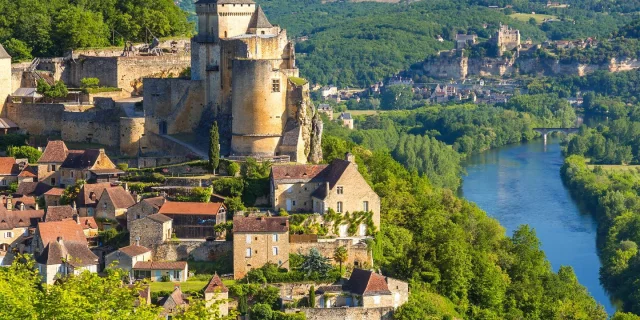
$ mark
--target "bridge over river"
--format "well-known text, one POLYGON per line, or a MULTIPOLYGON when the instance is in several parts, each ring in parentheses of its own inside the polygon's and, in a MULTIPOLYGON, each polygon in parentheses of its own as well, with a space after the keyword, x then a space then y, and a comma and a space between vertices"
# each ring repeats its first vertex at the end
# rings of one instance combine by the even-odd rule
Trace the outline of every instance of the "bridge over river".
POLYGON ((578 132, 579 128, 533 128, 533 130, 539 133, 543 136, 545 146, 547 143, 547 136, 549 133, 556 132, 562 132, 566 134, 574 133, 578 132))

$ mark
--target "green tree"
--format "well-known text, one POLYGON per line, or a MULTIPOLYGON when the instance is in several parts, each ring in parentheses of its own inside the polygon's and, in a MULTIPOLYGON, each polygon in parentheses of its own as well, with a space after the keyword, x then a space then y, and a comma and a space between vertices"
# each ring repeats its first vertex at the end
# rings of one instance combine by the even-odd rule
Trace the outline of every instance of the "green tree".
POLYGON ((21 159, 26 158, 32 164, 36 163, 43 153, 37 149, 30 146, 25 146, 15 147, 11 146, 7 148, 7 152, 8 156, 17 158, 21 159))
POLYGON ((404 110, 411 109, 413 105, 413 96, 412 87, 405 85, 395 85, 386 87, 382 94, 381 101, 381 106, 383 109, 392 110, 392 109, 399 110, 404 110))
POLYGON ((98 88, 99 86, 100 80, 97 78, 83 78, 81 81, 81 86, 83 89, 90 88, 98 88))
POLYGON ((218 126, 215 120, 211 127, 210 132, 210 142, 208 156, 208 163, 210 172, 215 174, 215 169, 219 166, 220 158, 220 152, 219 137, 218 126))
POLYGON ((339 264, 341 275, 343 271, 342 267, 343 263, 347 261, 348 259, 348 251, 346 247, 344 246, 338 246, 334 251, 333 258, 336 262, 340 263, 339 264))
POLYGON ((33 59, 32 52, 31 54, 32 49, 24 42, 18 39, 11 38, 3 43, 3 46, 12 58, 12 62, 19 62, 33 59))
POLYGON ((311 308, 315 308, 316 296, 315 291, 315 287, 316 286, 312 285, 309 290, 309 295, 308 293, 309 299, 309 307, 311 308))
POLYGON ((307 255, 303 255, 304 260, 301 266, 300 265, 300 270, 308 276, 310 276, 315 273, 319 275, 323 278, 327 276, 328 272, 332 269, 328 258, 324 257, 316 248, 312 248, 307 255))

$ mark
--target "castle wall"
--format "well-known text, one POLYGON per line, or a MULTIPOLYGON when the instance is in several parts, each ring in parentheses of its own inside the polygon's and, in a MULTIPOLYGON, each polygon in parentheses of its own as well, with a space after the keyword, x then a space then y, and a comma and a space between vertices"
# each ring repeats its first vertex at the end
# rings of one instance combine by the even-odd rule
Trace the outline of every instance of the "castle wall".
POLYGON ((146 119, 145 126, 145 130, 156 134, 160 134, 160 126, 163 121, 166 122, 167 134, 173 134, 187 132, 193 132, 198 126, 204 110, 204 103, 201 98, 205 95, 203 81, 194 81, 182 79, 168 79, 144 78, 144 105, 146 119))
POLYGON ((120 133, 119 144, 121 153, 130 156, 136 156, 138 153, 139 147, 141 147, 141 140, 144 134, 145 122, 145 118, 130 118, 122 117, 119 124, 120 126, 120 133))
POLYGON ((279 71, 275 71, 271 60, 235 60, 233 64, 233 71, 234 75, 232 93, 233 104, 232 113, 233 117, 232 130, 232 153, 240 155, 274 155, 286 122, 286 91, 287 79, 279 71), (277 89, 273 89, 277 80, 277 89))
POLYGON ((101 86, 118 87, 118 58, 114 57, 99 57, 81 56, 74 62, 71 61, 64 63, 69 66, 62 72, 61 80, 70 86, 80 87, 82 78, 99 78, 101 86))
POLYGON ((121 57, 117 58, 117 83, 115 86, 122 89, 127 92, 136 92, 138 85, 142 78, 151 77, 178 77, 182 71, 191 65, 191 56, 180 54, 175 55, 151 56, 143 56, 121 57))
POLYGON ((69 141, 97 143, 108 146, 118 146, 120 140, 119 137, 120 130, 117 114, 114 110, 97 110, 99 111, 77 112, 63 112, 62 117, 62 128, 61 132, 62 140, 69 141))
MULTIPOLYGON (((227 38, 245 34, 251 21, 251 18, 256 9, 256 4, 222 4, 217 6, 218 15, 217 13, 218 37, 221 38, 227 38)), ((210 26, 216 26, 215 15, 210 15, 210 26)))
POLYGON ((11 62, 11 58, 0 58, 0 107, 2 107, 10 94, 13 93, 12 88, 12 75, 11 62))
POLYGON ((154 261, 172 261, 192 259, 196 261, 214 261, 218 259, 229 259, 232 253, 233 247, 231 241, 200 241, 196 240, 192 241, 184 240, 174 241, 166 242, 156 247, 153 253, 153 257, 154 261))
POLYGON ((25 104, 7 103, 7 117, 18 125, 21 129, 25 130, 34 135, 60 135, 62 130, 62 116, 64 112, 64 105, 60 104, 25 104))

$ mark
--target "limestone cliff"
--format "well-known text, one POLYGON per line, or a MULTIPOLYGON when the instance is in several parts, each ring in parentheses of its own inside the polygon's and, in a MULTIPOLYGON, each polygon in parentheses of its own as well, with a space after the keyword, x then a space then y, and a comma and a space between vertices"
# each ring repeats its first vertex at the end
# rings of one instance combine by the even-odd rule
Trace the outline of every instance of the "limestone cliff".
POLYGON ((323 127, 323 123, 318 113, 316 112, 312 120, 312 132, 310 144, 311 148, 310 147, 310 152, 308 156, 308 161, 312 163, 317 163, 321 162, 323 157, 322 150, 322 141, 323 127))
POLYGON ((308 162, 317 163, 322 161, 321 136, 322 136, 322 122, 317 113, 310 98, 309 90, 309 86, 307 82, 302 83, 303 79, 297 78, 290 78, 289 83, 292 89, 288 97, 288 103, 292 106, 295 111, 295 117, 296 123, 300 128, 300 134, 304 150, 304 155, 308 162))

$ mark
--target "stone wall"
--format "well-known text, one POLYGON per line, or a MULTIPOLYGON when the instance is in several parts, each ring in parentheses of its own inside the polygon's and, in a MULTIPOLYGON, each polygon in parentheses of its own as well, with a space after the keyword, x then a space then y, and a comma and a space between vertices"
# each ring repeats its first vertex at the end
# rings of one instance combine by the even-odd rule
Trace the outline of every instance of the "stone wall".
MULTIPOLYGON (((307 308, 300 310, 306 314, 306 320, 343 320, 347 319, 352 320, 389 320, 393 319, 393 314, 394 310, 392 307, 376 308, 348 307, 350 308, 307 308)), ((287 311, 291 313, 295 311, 287 311)))
POLYGON ((207 261, 214 261, 221 258, 230 258, 233 248, 231 241, 188 241, 180 240, 178 241, 172 241, 161 244, 154 249, 153 259, 156 261, 171 261, 184 260, 207 261))
POLYGON ((122 117, 119 124, 120 128, 120 135, 119 139, 120 151, 123 154, 130 156, 134 156, 138 154, 139 149, 141 146, 141 140, 144 134, 145 118, 134 118, 122 117))
POLYGON ((329 286, 333 283, 315 283, 311 282, 307 283, 302 283, 299 282, 295 283, 275 283, 269 284, 276 287, 280 290, 280 297, 289 297, 295 299, 299 299, 308 296, 310 289, 313 285, 315 289, 316 289, 322 286, 329 286))
POLYGON ((153 56, 144 56, 122 57, 117 58, 117 83, 116 87, 121 88, 126 92, 139 94, 138 88, 143 78, 152 77, 177 77, 185 68, 190 67, 191 59, 190 55, 177 54, 173 55, 153 56))
POLYGON ((371 253, 365 244, 361 243, 355 245, 351 239, 332 239, 328 240, 320 240, 319 242, 295 243, 294 242, 290 243, 290 253, 297 253, 308 254, 310 249, 315 248, 325 257, 329 257, 335 265, 339 264, 332 259, 335 249, 341 246, 345 246, 348 251, 348 258, 345 264, 362 268, 368 266, 372 266, 373 259, 371 253))
POLYGON ((62 139, 66 141, 88 142, 117 147, 120 140, 120 130, 118 114, 112 110, 96 110, 98 111, 78 112, 63 112, 62 117, 62 139))
POLYGON ((145 115, 147 119, 145 125, 145 131, 157 134, 160 134, 160 129, 161 123, 166 123, 166 134, 172 134, 188 132, 193 132, 198 126, 204 110, 204 83, 201 81, 195 81, 180 79, 166 79, 144 78, 144 105, 145 115))
POLYGON ((17 124, 21 128, 33 135, 61 135, 63 121, 62 120, 65 107, 61 104, 23 104, 7 103, 6 116, 17 124))
POLYGON ((13 79, 11 65, 11 58, 0 58, 0 107, 2 107, 10 94, 12 93, 12 85, 13 79))

